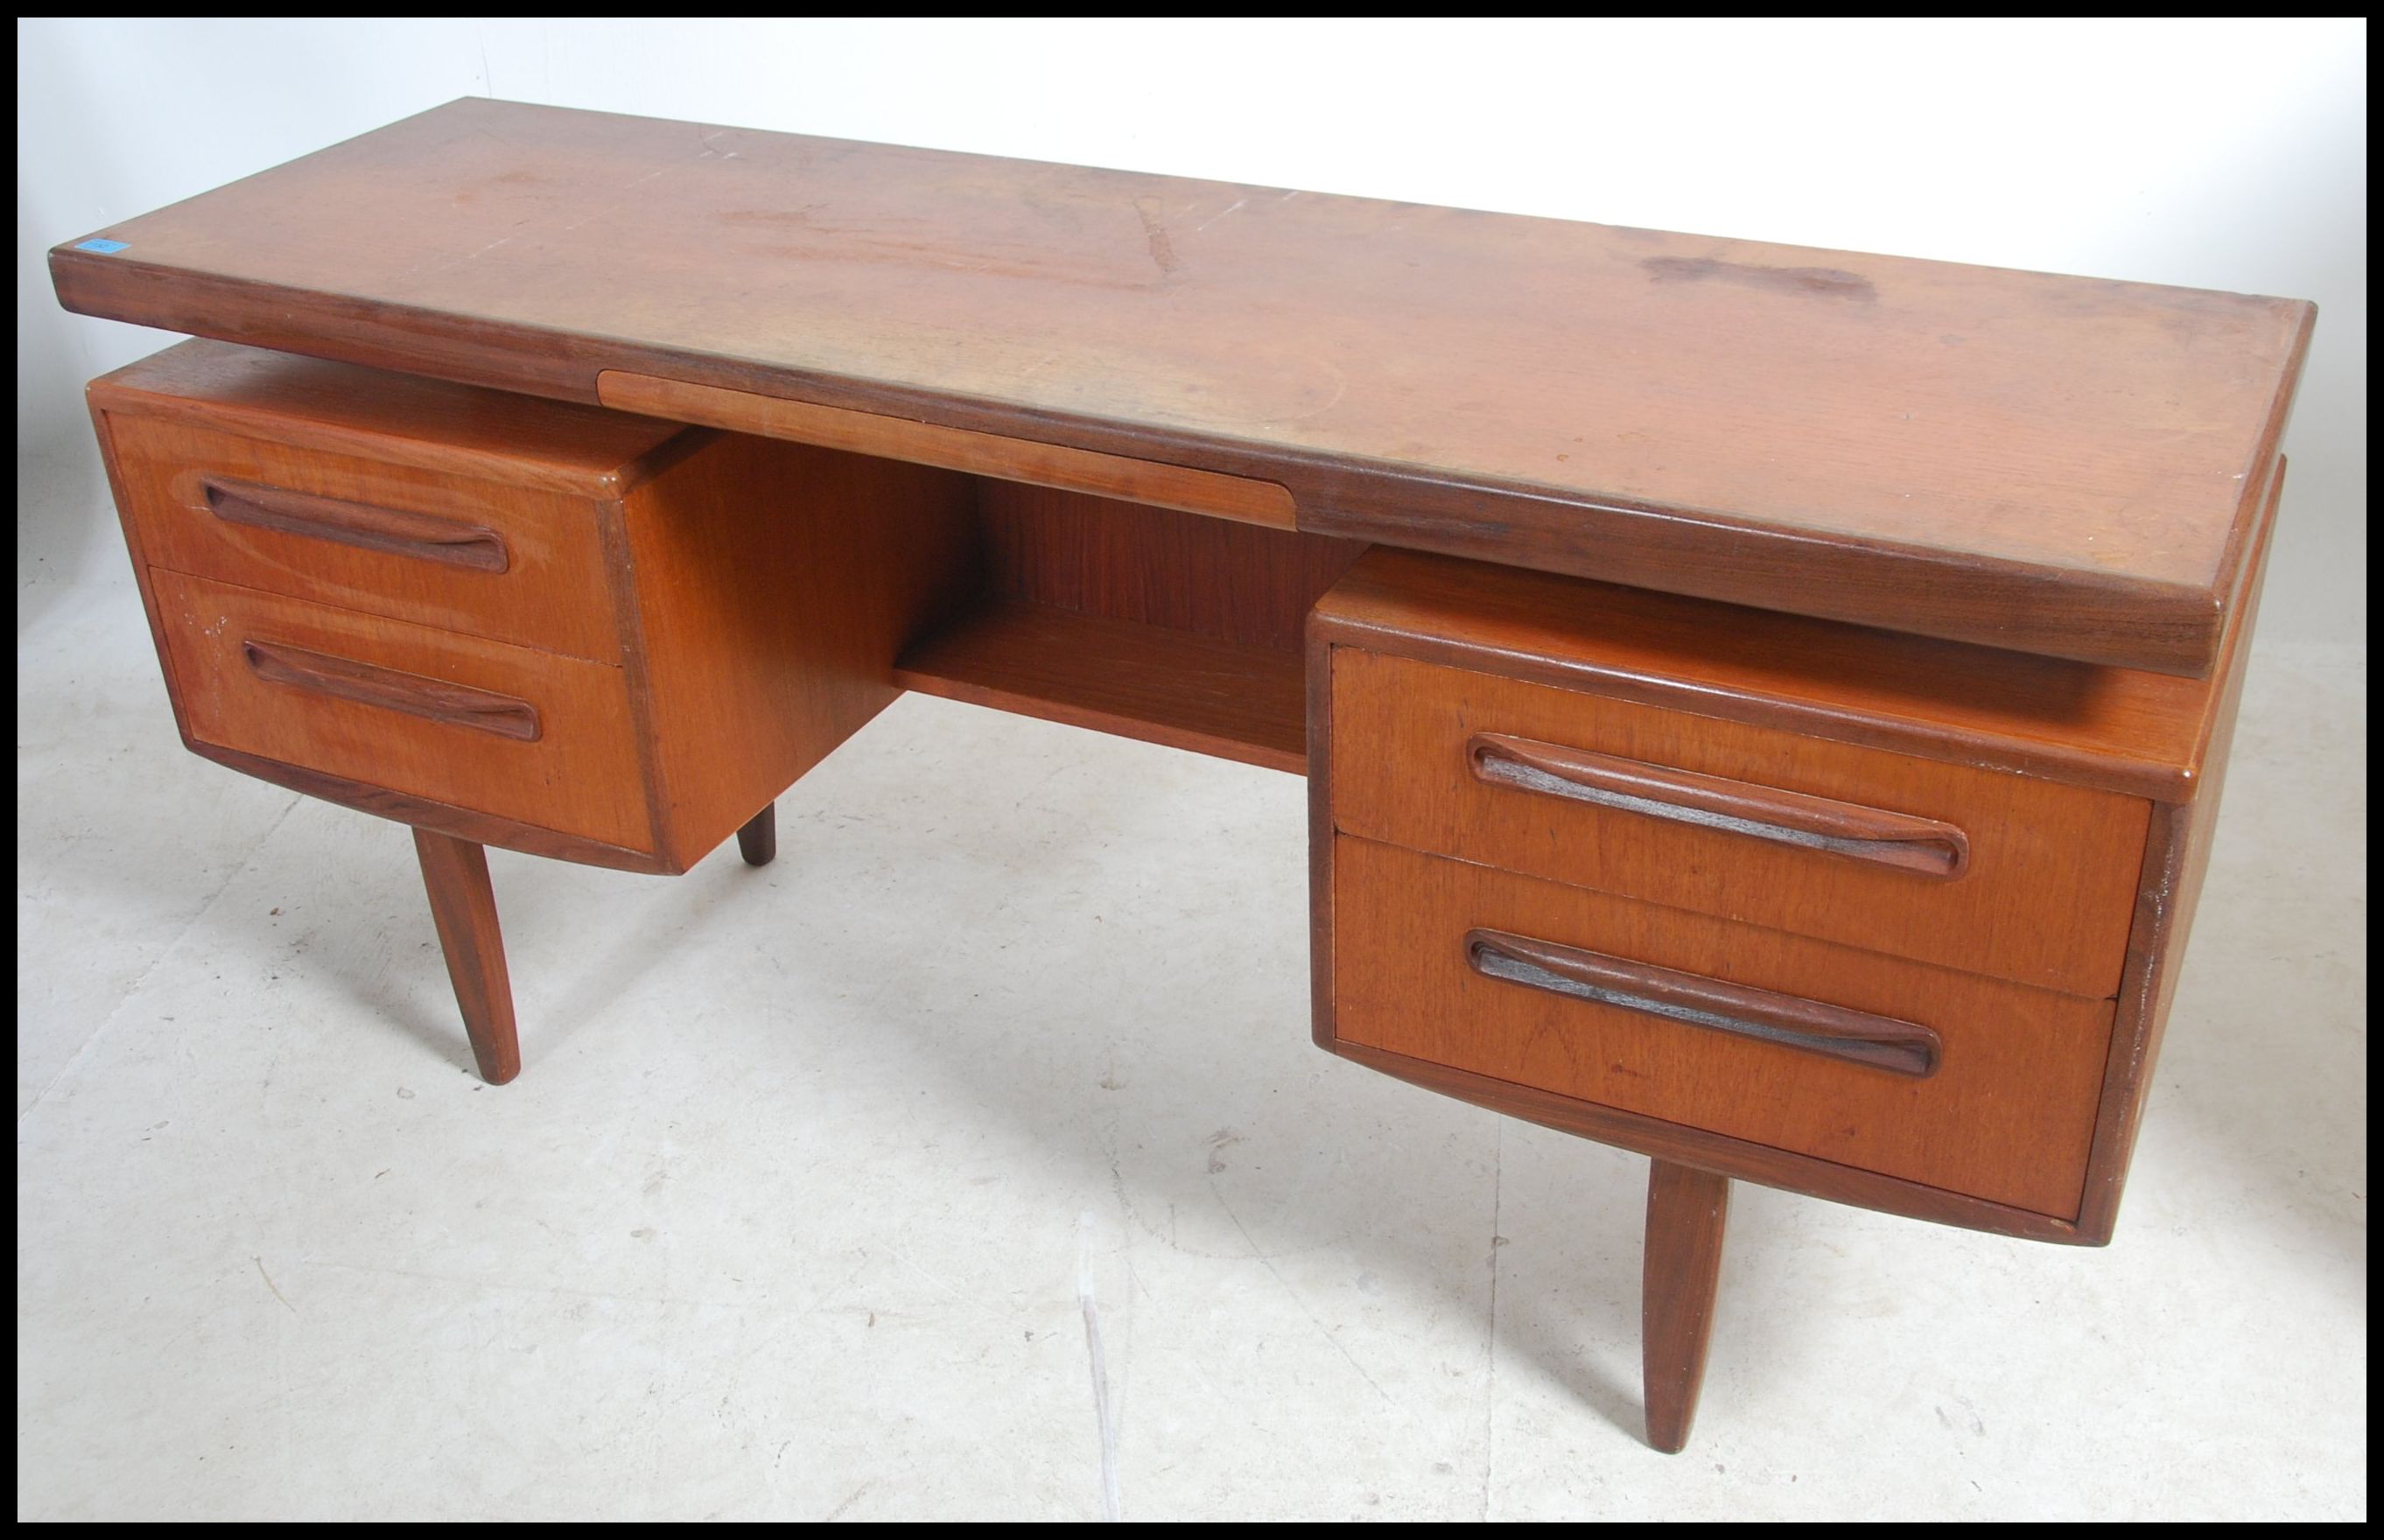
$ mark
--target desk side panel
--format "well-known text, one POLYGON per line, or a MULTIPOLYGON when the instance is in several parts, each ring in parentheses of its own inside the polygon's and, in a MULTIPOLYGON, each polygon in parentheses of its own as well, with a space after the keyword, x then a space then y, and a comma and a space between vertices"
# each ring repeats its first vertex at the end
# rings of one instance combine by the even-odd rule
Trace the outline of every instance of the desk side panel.
POLYGON ((2199 763, 2198 785, 2192 801, 2154 805, 2136 915, 2129 939, 2103 1099, 2080 1221, 2080 1238, 2091 1244, 2105 1244, 2113 1235, 2209 859, 2286 468, 2280 456, 2266 481, 2264 516, 2255 528, 2252 560, 2228 642, 2199 763))
POLYGON ((729 433, 627 496, 617 557, 636 708, 655 759, 656 823, 665 850, 680 868, 699 861, 899 695, 892 666, 907 641, 965 602, 976 576, 975 484, 959 473, 729 433))

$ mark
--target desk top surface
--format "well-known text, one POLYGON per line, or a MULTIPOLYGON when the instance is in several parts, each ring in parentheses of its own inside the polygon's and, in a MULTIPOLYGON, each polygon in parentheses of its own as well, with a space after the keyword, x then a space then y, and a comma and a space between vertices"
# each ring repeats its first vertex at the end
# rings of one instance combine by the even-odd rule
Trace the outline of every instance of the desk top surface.
POLYGON ((109 230, 52 254, 60 298, 81 312, 569 399, 594 400, 601 371, 629 370, 1278 481, 1292 491, 1300 527, 2098 662, 2206 673, 2243 568, 2255 497, 2281 434, 2314 311, 2300 302, 1806 249, 466 99, 109 230))

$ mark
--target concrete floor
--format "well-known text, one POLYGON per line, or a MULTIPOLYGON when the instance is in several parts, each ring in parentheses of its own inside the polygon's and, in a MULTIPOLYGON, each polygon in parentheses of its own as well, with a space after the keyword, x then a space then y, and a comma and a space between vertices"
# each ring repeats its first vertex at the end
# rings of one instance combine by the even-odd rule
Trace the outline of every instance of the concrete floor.
POLYGON ((2264 646, 2255 655, 2222 833, 2118 1238, 2102 1252, 2002 1241, 1740 1187, 1704 1409, 1688 1453, 1666 1459, 1640 1443, 1636 1388, 1641 1160, 1434 1098, 1315 1051, 1307 1035, 1304 789, 1295 778, 922 698, 903 701, 781 801, 782 857, 757 874, 724 851, 676 882, 492 855, 521 1009, 527 1072, 503 1090, 473 1076, 402 828, 247 781, 180 751, 130 586, 40 583, 19 589, 18 1512, 26 1518, 2363 1518, 2366 1508, 2365 650, 2264 646))

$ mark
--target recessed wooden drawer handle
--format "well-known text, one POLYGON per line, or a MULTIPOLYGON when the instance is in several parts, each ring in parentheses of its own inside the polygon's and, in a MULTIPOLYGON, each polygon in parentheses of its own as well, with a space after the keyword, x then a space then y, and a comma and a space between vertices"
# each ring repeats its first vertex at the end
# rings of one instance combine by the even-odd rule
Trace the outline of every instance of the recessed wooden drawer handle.
POLYGON ((502 535, 487 528, 426 515, 209 477, 201 479, 206 504, 214 515, 226 521, 493 574, 507 571, 510 553, 502 535))
POLYGON ((1490 977, 1807 1051, 1912 1077, 1928 1077, 1937 1068, 1940 1042, 1934 1031, 1918 1025, 1493 930, 1473 929, 1465 938, 1471 968, 1490 977))
POLYGON ((282 644, 248 640, 242 644, 249 665, 261 679, 523 741, 537 741, 542 730, 539 714, 532 703, 516 698, 282 644))
POLYGON ((1473 774, 1484 781, 1830 852, 1937 877, 1956 877, 1967 867, 1968 849, 1965 831, 1939 821, 1504 735, 1484 733, 1471 739, 1468 754, 1473 774))

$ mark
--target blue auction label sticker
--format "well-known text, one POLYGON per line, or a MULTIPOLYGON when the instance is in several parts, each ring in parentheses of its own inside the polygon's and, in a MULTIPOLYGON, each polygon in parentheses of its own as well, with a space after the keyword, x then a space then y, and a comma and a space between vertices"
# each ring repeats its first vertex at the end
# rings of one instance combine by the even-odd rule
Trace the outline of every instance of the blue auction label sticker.
POLYGON ((126 249, 129 243, 121 241, 95 237, 78 242, 75 249, 103 254, 112 254, 126 249))

